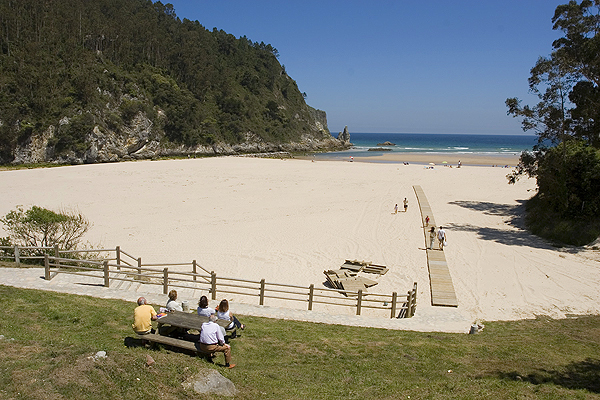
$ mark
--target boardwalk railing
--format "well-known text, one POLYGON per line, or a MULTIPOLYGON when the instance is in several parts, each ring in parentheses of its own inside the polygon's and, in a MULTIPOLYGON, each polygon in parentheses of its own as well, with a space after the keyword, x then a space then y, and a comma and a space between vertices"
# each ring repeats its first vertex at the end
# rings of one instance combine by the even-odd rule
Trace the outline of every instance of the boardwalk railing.
POLYGON ((217 276, 214 271, 209 271, 201 266, 194 260, 190 263, 154 264, 143 264, 141 258, 137 258, 125 252, 118 246, 114 249, 103 249, 68 251, 61 250, 56 247, 32 248, 0 246, 0 258, 14 259, 17 264, 22 259, 44 259, 45 280, 49 280, 62 273, 92 277, 102 279, 104 287, 109 287, 113 281, 123 281, 140 284, 160 285, 164 294, 167 294, 170 288, 182 288, 198 290, 207 290, 213 300, 217 300, 217 294, 235 294, 258 299, 258 305, 265 305, 267 299, 274 299, 306 303, 308 311, 320 304, 354 308, 359 316, 363 309, 389 310, 390 318, 410 318, 415 314, 417 297, 417 282, 405 295, 394 292, 390 294, 380 294, 360 291, 356 292, 316 287, 312 284, 308 287, 289 284, 267 282, 263 279, 259 281, 217 276), (91 252, 106 255, 95 259, 80 259, 66 256, 91 252), (191 272, 172 271, 168 267, 181 267, 191 266, 191 272), (36 255, 24 256, 23 250, 37 250, 36 255), (341 298, 340 293, 347 295, 341 298))

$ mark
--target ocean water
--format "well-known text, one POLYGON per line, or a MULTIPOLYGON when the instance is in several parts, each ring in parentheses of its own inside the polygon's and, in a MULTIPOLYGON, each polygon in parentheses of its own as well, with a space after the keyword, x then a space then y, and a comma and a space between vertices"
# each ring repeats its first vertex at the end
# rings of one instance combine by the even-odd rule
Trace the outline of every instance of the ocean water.
POLYGON ((420 153, 466 155, 520 155, 522 151, 529 150, 537 143, 537 136, 524 134, 518 135, 493 135, 471 134, 421 134, 399 133, 350 133, 350 141, 355 145, 352 149, 341 152, 326 153, 329 157, 334 156, 346 157, 353 156, 373 156, 390 153, 420 153), (396 146, 377 146, 385 141, 393 142, 396 146), (386 148, 390 151, 368 151, 375 148, 386 148))

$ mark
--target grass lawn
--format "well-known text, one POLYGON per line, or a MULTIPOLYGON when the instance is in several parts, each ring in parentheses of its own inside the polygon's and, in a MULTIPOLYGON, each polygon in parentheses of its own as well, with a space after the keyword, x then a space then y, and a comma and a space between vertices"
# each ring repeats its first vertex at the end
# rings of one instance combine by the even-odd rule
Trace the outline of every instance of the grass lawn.
POLYGON ((0 286, 2 309, 0 318, 0 382, 0 399, 212 399, 185 389, 180 384, 202 368, 214 368, 234 383, 239 392, 237 399, 575 399, 600 398, 600 317, 590 316, 562 320, 538 319, 525 321, 486 323, 485 331, 476 335, 409 332, 307 323, 240 316, 247 327, 240 338, 232 340, 233 361, 238 366, 230 371, 222 367, 223 355, 219 354, 214 365, 201 358, 162 348, 128 347, 134 304, 121 301, 101 299, 0 286), (107 351, 107 359, 95 360, 88 358, 101 350, 107 351), (146 355, 151 355, 157 363, 150 367, 146 366, 146 355))

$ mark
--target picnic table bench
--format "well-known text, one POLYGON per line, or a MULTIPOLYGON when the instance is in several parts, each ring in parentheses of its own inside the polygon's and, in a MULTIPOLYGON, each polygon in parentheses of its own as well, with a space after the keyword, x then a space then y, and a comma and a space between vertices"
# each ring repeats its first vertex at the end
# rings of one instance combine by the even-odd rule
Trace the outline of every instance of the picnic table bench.
POLYGON ((199 345, 199 342, 194 342, 186 340, 174 338, 169 336, 162 335, 155 333, 154 334, 150 333, 151 334, 138 334, 137 338, 143 341, 148 341, 180 348, 188 351, 206 354, 210 354, 202 351, 199 345))
MULTIPOLYGON (((214 354, 202 351, 199 345, 199 342, 176 338, 160 334, 163 325, 167 325, 188 330, 193 329, 201 332, 202 324, 209 321, 208 317, 198 315, 194 313, 188 313, 176 311, 171 312, 157 320, 158 326, 157 333, 151 334, 138 334, 137 337, 143 341, 153 342, 180 348, 189 351, 213 356, 214 354)), ((232 322, 219 319, 215 322, 221 327, 225 328, 232 322)), ((228 332, 235 332, 235 328, 228 332)))

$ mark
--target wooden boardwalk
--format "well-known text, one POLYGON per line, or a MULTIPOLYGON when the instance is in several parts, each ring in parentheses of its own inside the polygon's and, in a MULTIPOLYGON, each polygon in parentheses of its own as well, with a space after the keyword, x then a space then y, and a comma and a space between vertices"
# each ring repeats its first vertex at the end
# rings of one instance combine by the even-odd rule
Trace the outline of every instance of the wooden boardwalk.
POLYGON ((437 226, 430 206, 426 197, 421 187, 417 185, 413 186, 420 207, 425 240, 425 246, 427 254, 428 266, 430 281, 431 297, 433 306, 440 306, 457 307, 458 303, 453 284, 448 268, 444 253, 443 251, 438 250, 438 242, 436 237, 433 250, 429 249, 429 230, 431 226, 437 226), (426 226, 425 219, 429 215, 429 226, 426 226))

